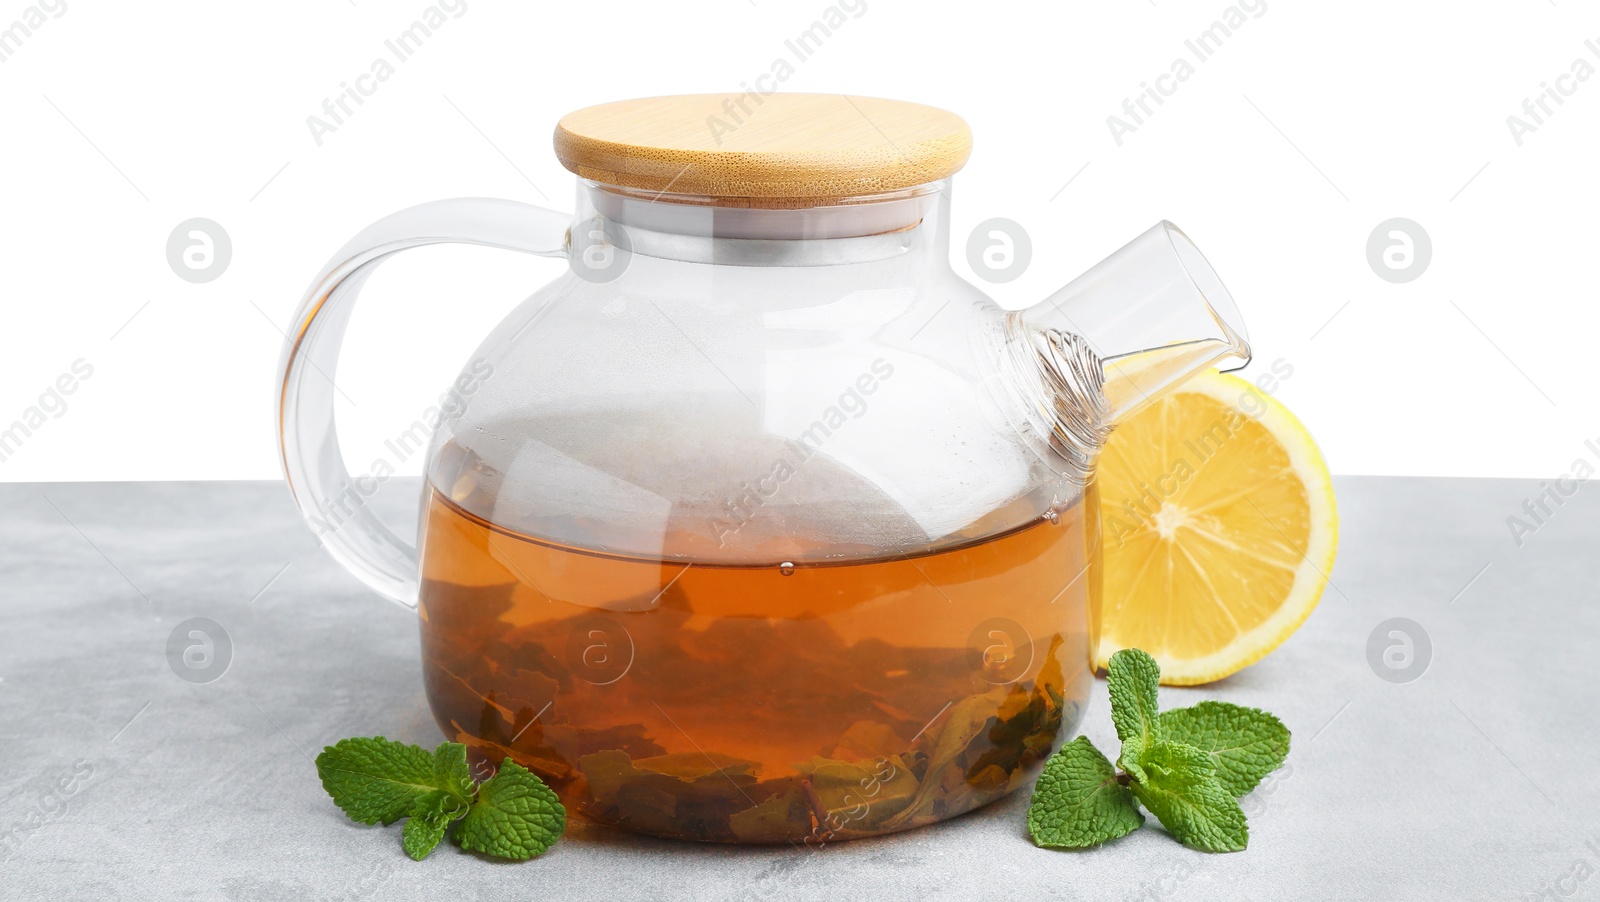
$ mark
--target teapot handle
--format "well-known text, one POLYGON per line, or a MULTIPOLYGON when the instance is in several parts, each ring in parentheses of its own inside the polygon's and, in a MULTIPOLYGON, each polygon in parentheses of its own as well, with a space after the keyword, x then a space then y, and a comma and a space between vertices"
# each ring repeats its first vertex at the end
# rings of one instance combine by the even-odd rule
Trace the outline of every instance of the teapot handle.
POLYGON ((414 608, 418 602, 419 576, 416 543, 397 537, 365 504, 367 493, 360 480, 352 481, 339 449, 334 416, 335 375, 342 339, 361 286, 376 267, 397 252, 423 245, 461 243, 498 247, 546 257, 566 256, 571 215, 518 202, 497 199, 461 198, 426 203, 394 213, 371 224, 337 252, 313 282, 292 319, 279 369, 278 430, 281 456, 288 485, 301 512, 328 552, 368 586, 402 605, 414 608))

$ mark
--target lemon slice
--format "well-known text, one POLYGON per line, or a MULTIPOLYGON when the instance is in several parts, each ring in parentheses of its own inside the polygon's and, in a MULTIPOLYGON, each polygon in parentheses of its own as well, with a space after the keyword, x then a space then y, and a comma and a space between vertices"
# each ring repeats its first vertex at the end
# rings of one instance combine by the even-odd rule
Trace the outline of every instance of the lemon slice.
POLYGON ((1105 447, 1096 475, 1101 506, 1103 569, 1102 619, 1096 665, 1105 668, 1111 654, 1122 648, 1140 647, 1158 660, 1164 685, 1192 685, 1224 678, 1259 660, 1287 639, 1313 611, 1327 583, 1337 547, 1337 511, 1330 477, 1320 451, 1301 423, 1281 404, 1245 380, 1208 371, 1116 427, 1105 447))

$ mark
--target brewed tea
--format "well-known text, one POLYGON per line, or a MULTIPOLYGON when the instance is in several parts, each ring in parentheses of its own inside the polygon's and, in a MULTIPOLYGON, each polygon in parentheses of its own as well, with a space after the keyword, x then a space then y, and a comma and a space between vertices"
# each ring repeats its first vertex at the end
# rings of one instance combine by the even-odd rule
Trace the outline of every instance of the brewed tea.
POLYGON ((842 559, 825 548, 756 566, 608 554, 514 532, 468 512, 433 486, 425 498, 420 612, 425 679, 433 713, 447 735, 466 744, 480 766, 511 757, 541 775, 577 814, 638 832, 705 841, 814 843, 889 832, 929 823, 975 808, 1029 781, 1058 738, 1074 732, 1090 681, 1089 656, 1099 589, 1097 503, 1092 486, 1085 496, 1009 529, 912 554, 842 559))

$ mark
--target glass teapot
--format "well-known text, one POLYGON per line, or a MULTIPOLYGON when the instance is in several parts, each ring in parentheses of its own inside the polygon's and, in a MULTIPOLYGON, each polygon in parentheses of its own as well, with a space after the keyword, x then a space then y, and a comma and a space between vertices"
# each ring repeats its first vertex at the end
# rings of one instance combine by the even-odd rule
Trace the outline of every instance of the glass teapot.
POLYGON ((1096 455, 1115 423, 1204 367, 1249 360, 1244 325, 1220 280, 1183 233, 1163 221, 1036 306, 1008 313, 954 273, 949 262, 949 179, 970 154, 970 132, 959 116, 917 104, 836 95, 654 97, 593 107, 562 118, 554 138, 559 159, 579 177, 575 216, 504 200, 462 199, 423 204, 375 222, 334 256, 301 303, 281 365, 280 446, 290 489, 329 552, 374 590, 417 611, 429 706, 443 731, 489 768, 511 757, 541 775, 579 815, 636 832, 706 841, 819 843, 906 829, 956 816, 1028 783, 1057 742, 1073 736, 1090 693, 1100 591, 1096 455), (436 242, 471 242, 568 260, 569 268, 494 328, 453 383, 430 441, 417 542, 395 535, 363 503, 371 484, 348 476, 334 430, 332 379, 345 326, 364 278, 395 251, 436 242))

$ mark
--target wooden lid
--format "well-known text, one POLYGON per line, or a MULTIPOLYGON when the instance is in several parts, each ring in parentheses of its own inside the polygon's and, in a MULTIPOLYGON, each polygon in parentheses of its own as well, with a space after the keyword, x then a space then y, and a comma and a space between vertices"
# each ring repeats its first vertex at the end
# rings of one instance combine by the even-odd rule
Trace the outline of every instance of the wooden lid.
POLYGON ((642 191, 745 199, 742 206, 787 207, 822 205, 841 198, 890 192, 944 179, 959 170, 971 154, 971 133, 963 119, 941 109, 908 102, 832 94, 762 94, 686 95, 627 100, 581 109, 562 118, 554 131, 555 152, 565 167, 583 178, 642 191))

